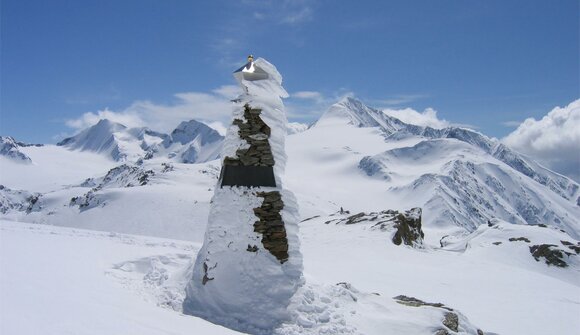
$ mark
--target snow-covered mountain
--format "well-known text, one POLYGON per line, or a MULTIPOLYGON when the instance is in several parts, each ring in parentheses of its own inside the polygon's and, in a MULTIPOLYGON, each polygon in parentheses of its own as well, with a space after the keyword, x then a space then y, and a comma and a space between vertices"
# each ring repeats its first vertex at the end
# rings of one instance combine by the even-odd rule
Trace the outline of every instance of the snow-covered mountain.
POLYGON ((133 134, 127 131, 127 127, 121 124, 103 119, 96 124, 82 131, 78 134, 72 137, 66 138, 56 145, 66 147, 72 150, 89 151, 103 154, 117 161, 125 160, 141 152, 142 150, 133 134))
POLYGON ((134 162, 141 158, 147 159, 163 155, 175 161, 187 163, 203 162, 215 159, 219 156, 219 150, 223 137, 216 131, 203 123, 193 120, 183 122, 169 135, 154 131, 145 127, 135 128, 128 128, 122 124, 103 119, 96 124, 82 131, 73 137, 67 138, 57 144, 72 150, 95 152, 109 157, 116 161, 125 162, 125 161, 134 162))
POLYGON ((220 154, 221 144, 223 140, 223 136, 213 129, 203 123, 193 120, 180 123, 176 129, 162 142, 163 147, 173 155, 180 157, 182 163, 187 163, 204 162, 216 159, 220 154))
MULTIPOLYGON (((286 138, 286 172, 281 181, 295 193, 300 209, 300 238, 306 284, 291 300, 292 316, 276 334, 446 334, 478 334, 478 328, 485 334, 567 334, 580 327, 578 319, 580 228, 579 185, 480 133, 459 127, 436 129, 408 124, 350 98, 333 105, 312 127, 286 138), (420 243, 394 243, 400 213, 418 213, 420 243)), ((0 220, 0 232, 2 255, 11 255, 2 265, 0 308, 0 332, 59 334, 70 330, 82 334, 95 332, 183 333, 191 330, 206 334, 238 333, 179 313, 190 268, 204 236, 212 196, 221 166, 215 158, 223 139, 197 121, 182 122, 171 134, 156 133, 146 128, 130 128, 105 120, 56 146, 15 146, 35 164, 21 164, 5 157, 0 158, 0 220), (64 289, 74 291, 49 311, 23 300, 58 301, 64 289), (64 314, 72 316, 67 329, 51 321, 64 314), (89 292, 89 300, 101 299, 99 304, 88 306, 83 292, 89 292), (29 276, 29 267, 22 264, 36 264, 37 276, 29 276), (104 314, 118 329, 98 319, 104 314), (29 245, 41 246, 43 253, 37 253, 29 245), (151 238, 123 234, 155 236, 151 238)))
POLYGON ((12 137, 6 136, 0 136, 0 155, 9 159, 16 162, 28 164, 32 163, 32 160, 27 155, 20 151, 21 144, 15 141, 12 137))
POLYGON ((470 231, 496 217, 510 222, 524 224, 549 224, 564 229, 576 237, 580 236, 579 218, 580 188, 576 182, 549 170, 493 139, 472 130, 455 127, 437 129, 407 124, 378 110, 367 107, 360 101, 347 97, 330 108, 313 127, 313 131, 326 132, 330 128, 347 126, 342 136, 356 137, 353 127, 374 129, 382 136, 387 150, 376 150, 362 149, 369 153, 358 161, 358 168, 371 177, 382 183, 390 196, 425 209, 427 223, 434 226, 445 225, 460 226, 470 231))

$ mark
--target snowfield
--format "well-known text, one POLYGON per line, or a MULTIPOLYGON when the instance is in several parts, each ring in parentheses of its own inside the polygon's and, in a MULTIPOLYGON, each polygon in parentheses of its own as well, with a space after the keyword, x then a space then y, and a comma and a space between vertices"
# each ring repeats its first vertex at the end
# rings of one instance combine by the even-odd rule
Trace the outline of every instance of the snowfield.
MULTIPOLYGON (((567 269, 550 266, 533 258, 525 241, 510 242, 509 238, 527 236, 531 243, 561 244, 560 240, 572 240, 560 231, 550 228, 518 226, 499 221, 494 227, 483 226, 470 236, 450 243, 443 248, 416 249, 392 244, 387 233, 371 229, 369 224, 340 225, 323 223, 329 218, 317 218, 303 222, 300 235, 307 283, 294 298, 290 306, 293 319, 277 328, 277 334, 433 334, 441 325, 447 309, 426 306, 413 307, 397 303, 393 297, 404 295, 432 303, 442 303, 459 314, 460 334, 475 334, 477 328, 488 334, 575 334, 580 327, 580 263, 577 257, 569 256, 567 269)), ((185 286, 199 243, 34 224, 0 221, 1 276, 0 283, 0 334, 233 334, 238 333, 195 317, 182 315, 181 308, 185 286)))
POLYGON ((184 334, 192 333, 205 334, 235 334, 235 332, 198 318, 186 317, 168 307, 157 306, 163 303, 165 298, 156 296, 163 288, 165 268, 186 268, 190 257, 199 248, 191 243, 58 227, 0 221, 1 270, 0 285, 1 294, 0 307, 0 333, 5 334, 184 334))

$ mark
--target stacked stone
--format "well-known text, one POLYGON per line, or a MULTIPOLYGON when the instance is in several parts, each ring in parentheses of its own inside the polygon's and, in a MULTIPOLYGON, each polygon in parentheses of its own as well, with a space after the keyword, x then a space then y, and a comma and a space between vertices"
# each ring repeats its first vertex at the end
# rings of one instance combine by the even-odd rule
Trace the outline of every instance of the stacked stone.
POLYGON ((224 165, 241 166, 268 166, 272 167, 275 163, 271 148, 268 140, 271 134, 271 129, 260 117, 261 109, 252 108, 247 104, 244 107, 244 117, 246 122, 240 119, 234 119, 233 124, 239 127, 238 133, 240 138, 246 141, 250 146, 245 149, 237 149, 236 154, 237 158, 227 157, 224 160, 224 165))
MULTIPOLYGON (((270 192, 259 192, 255 195, 264 198, 262 206, 254 209, 254 213, 260 219, 254 223, 254 231, 258 233, 262 234, 262 246, 274 256, 282 263, 288 260, 288 242, 285 227, 280 212, 283 208, 284 204, 278 191, 270 192)), ((252 247, 248 246, 248 251, 257 251, 256 246, 252 247)))

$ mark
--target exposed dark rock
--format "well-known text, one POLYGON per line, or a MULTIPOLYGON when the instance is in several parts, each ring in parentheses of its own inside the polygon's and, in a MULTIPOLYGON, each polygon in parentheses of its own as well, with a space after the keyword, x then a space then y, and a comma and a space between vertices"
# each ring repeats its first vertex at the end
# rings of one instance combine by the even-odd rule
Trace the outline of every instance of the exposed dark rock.
POLYGON ((450 333, 445 329, 440 329, 435 333, 433 334, 435 335, 450 335, 450 333))
POLYGON ((450 312, 449 312, 445 314, 445 316, 443 322, 442 322, 444 326, 455 332, 459 331, 458 330, 459 322, 458 315, 454 313, 450 312))
POLYGON ((572 250, 577 254, 580 254, 580 242, 577 242, 577 245, 575 245, 571 242, 562 240, 561 243, 565 246, 572 250))
POLYGON ((169 171, 174 171, 174 166, 172 164, 168 163, 162 163, 162 173, 171 172, 169 171))
POLYGON ((416 244, 421 244, 424 236, 421 226, 421 208, 413 208, 413 209, 397 215, 395 221, 395 227, 397 230, 393 237, 392 242, 399 246, 402 242, 406 245, 412 246, 416 244))
POLYGON ((502 242, 500 241, 496 241, 498 242, 494 242, 491 244, 498 245, 502 244, 502 242))
POLYGON ((446 309, 446 310, 451 311, 450 312, 454 310, 450 308, 441 303, 429 303, 413 297, 409 297, 404 295, 401 295, 394 297, 397 303, 412 307, 417 307, 428 306, 446 309))
POLYGON ((255 245, 252 246, 248 244, 247 251, 252 252, 256 252, 258 251, 258 247, 255 245))
MULTIPOLYGON (((215 279, 213 278, 209 278, 208 275, 208 270, 209 270, 208 266, 206 262, 204 262, 203 265, 204 275, 202 279, 202 284, 204 285, 209 281, 215 279)), ((215 269, 215 266, 214 267, 215 269)))
POLYGON ((560 267, 567 267, 568 265, 564 259, 564 255, 570 256, 574 254, 558 249, 556 245, 546 244, 542 244, 540 245, 536 245, 530 246, 530 251, 532 255, 536 260, 536 261, 540 261, 540 258, 544 258, 546 264, 550 265, 554 265, 560 267))
POLYGON ((34 211, 38 211, 39 209, 37 205, 38 202, 41 197, 41 195, 39 194, 35 194, 33 195, 32 195, 26 199, 28 205, 26 208, 26 213, 30 213, 34 211))
POLYGON ((509 238, 510 243, 511 242, 518 241, 523 241, 527 243, 530 243, 530 240, 528 238, 524 237, 520 237, 518 238, 509 238))
POLYGON ((289 256, 288 251, 288 242, 285 227, 280 212, 284 206, 281 195, 277 190, 270 192, 259 192, 255 195, 264 198, 261 206, 254 209, 254 213, 260 219, 254 223, 254 231, 262 235, 261 241, 264 248, 270 252, 274 256, 282 263, 288 260, 289 256))
POLYGON ((153 158, 154 154, 154 152, 152 151, 147 151, 144 157, 143 158, 144 160, 148 160, 153 158))
MULTIPOLYGON (((347 225, 365 223, 372 223, 371 229, 379 229, 385 231, 389 231, 396 230, 391 242, 397 245, 405 244, 411 246, 421 246, 423 240, 424 234, 421 227, 421 208, 414 208, 402 213, 395 210, 387 210, 379 212, 372 212, 368 213, 362 212, 346 217, 334 219, 324 222, 327 224, 334 222, 337 224, 343 224, 347 225)), ((332 215, 339 215, 337 213, 332 215)))
POLYGON ((304 222, 320 217, 320 215, 318 215, 304 219, 301 221, 299 222, 304 222))
POLYGON ((366 220, 364 219, 365 213, 363 212, 360 213, 356 214, 348 217, 346 222, 344 223, 348 225, 351 224, 352 224, 366 220))

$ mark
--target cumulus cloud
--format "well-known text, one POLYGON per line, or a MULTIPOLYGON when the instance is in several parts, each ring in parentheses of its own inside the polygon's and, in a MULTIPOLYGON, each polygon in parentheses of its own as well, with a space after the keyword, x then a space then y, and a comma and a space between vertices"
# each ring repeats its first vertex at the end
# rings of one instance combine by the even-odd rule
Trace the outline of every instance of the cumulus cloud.
POLYGON ((517 129, 501 140, 506 144, 515 149, 530 156, 546 166, 575 180, 580 182, 580 98, 565 107, 556 107, 540 120, 529 118, 519 125, 517 129))
POLYGON ((95 112, 89 112, 76 119, 67 120, 66 125, 76 130, 80 130, 96 124, 101 119, 106 119, 123 124, 128 127, 141 127, 145 126, 157 131, 166 132, 172 131, 180 122, 193 119, 214 125, 218 131, 224 130, 223 124, 228 124, 231 118, 232 106, 230 98, 237 96, 235 90, 230 84, 213 90, 212 93, 190 92, 174 94, 175 100, 172 104, 160 104, 145 100, 135 102, 124 110, 114 111, 107 109, 95 112))
POLYGON ((90 112, 84 113, 80 118, 66 120, 65 123, 67 126, 76 130, 81 130, 96 124, 100 119, 105 119, 125 125, 133 127, 140 127, 145 126, 145 122, 140 115, 138 115, 135 111, 129 110, 120 113, 112 111, 107 108, 103 110, 95 112, 90 112))
POLYGON ((388 115, 396 118, 406 123, 412 124, 425 127, 427 126, 438 129, 444 128, 452 125, 447 121, 443 119, 439 119, 437 116, 437 111, 431 108, 426 108, 423 112, 419 112, 413 109, 409 108, 396 110, 394 109, 384 109, 383 112, 388 115))

